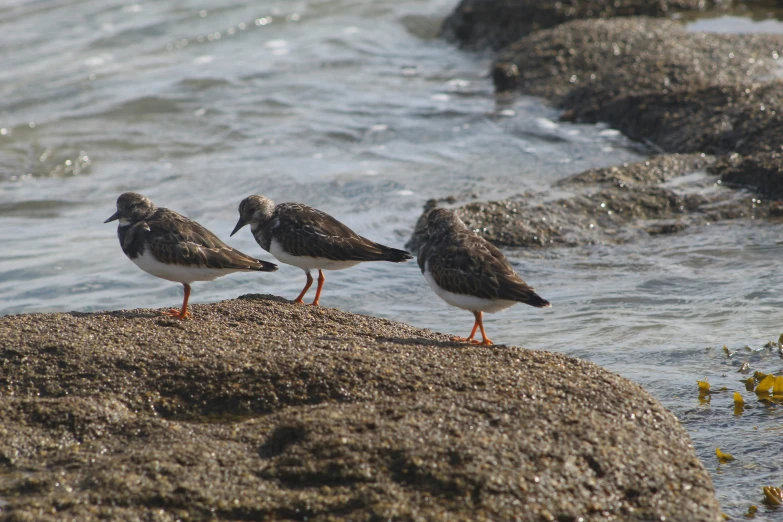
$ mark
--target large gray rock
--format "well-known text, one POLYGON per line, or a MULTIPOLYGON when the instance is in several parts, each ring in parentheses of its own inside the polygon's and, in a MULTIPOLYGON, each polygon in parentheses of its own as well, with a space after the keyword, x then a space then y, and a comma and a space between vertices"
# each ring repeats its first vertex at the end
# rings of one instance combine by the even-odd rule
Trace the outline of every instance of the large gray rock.
POLYGON ((180 323, 146 310, 107 313, 23 315, 0 318, 0 492, 2 520, 249 520, 272 519, 319 520, 659 520, 720 521, 720 512, 709 477, 677 419, 639 386, 595 365, 561 355, 506 346, 478 347, 450 342, 446 336, 392 322, 328 309, 300 306, 265 296, 246 296, 237 300, 193 307, 194 320, 180 323))
POLYGON ((467 49, 500 49, 535 31, 552 27, 572 20, 615 17, 620 16, 638 16, 667 17, 678 11, 690 11, 731 5, 731 0, 557 0, 462 0, 453 12, 444 21, 441 32, 444 37, 467 49))

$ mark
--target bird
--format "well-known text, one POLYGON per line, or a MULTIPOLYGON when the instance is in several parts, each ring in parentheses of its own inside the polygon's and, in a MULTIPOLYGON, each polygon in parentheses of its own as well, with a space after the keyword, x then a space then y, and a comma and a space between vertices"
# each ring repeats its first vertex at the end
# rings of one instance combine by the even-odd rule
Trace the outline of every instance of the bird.
POLYGON ((501 251, 485 239, 471 231, 452 210, 436 208, 428 214, 426 222, 426 240, 419 249, 417 261, 422 273, 432 290, 449 305, 473 312, 475 319, 473 328, 468 338, 454 337, 452 341, 466 341, 474 344, 493 345, 492 340, 488 338, 483 325, 483 312, 494 313, 520 303, 542 308, 552 306, 549 302, 538 295, 514 270, 501 251), (477 329, 481 331, 482 341, 474 339, 477 329))
POLYGON ((116 203, 117 211, 103 223, 119 221, 117 231, 121 247, 126 256, 143 271, 160 278, 181 283, 184 287, 184 300, 180 310, 172 309, 162 313, 181 320, 191 316, 187 308, 192 283, 196 281, 211 281, 218 277, 240 271, 252 271, 269 272, 277 270, 277 265, 251 257, 227 245, 211 232, 196 222, 172 210, 156 206, 149 198, 134 192, 126 192, 119 196, 116 203))
POLYGON ((375 261, 403 262, 414 258, 409 252, 382 245, 360 236, 338 220, 324 212, 300 203, 287 203, 275 204, 271 199, 258 195, 250 195, 239 204, 239 219, 231 235, 236 234, 240 229, 249 224, 253 235, 258 244, 280 262, 301 268, 308 277, 305 286, 294 302, 304 304, 303 300, 313 281, 311 270, 318 270, 318 284, 314 300, 310 304, 318 307, 325 278, 322 270, 340 270, 349 268, 362 262, 375 261))

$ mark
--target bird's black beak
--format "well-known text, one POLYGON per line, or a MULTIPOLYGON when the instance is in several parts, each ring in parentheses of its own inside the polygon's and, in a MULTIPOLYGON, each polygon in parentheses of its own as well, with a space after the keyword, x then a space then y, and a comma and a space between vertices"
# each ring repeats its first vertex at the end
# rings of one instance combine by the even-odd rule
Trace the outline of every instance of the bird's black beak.
POLYGON ((118 211, 114 213, 114 214, 104 221, 104 223, 108 223, 119 219, 119 211, 118 211))
POLYGON ((247 221, 240 217, 233 231, 231 232, 230 236, 232 236, 235 234, 243 227, 247 224, 247 221))

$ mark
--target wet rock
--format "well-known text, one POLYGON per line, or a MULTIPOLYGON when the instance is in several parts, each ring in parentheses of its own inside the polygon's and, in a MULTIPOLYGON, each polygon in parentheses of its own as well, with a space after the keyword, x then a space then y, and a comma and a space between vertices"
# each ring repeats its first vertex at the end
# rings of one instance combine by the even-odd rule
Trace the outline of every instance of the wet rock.
MULTIPOLYGON (((705 172, 714 165, 715 158, 701 154, 661 156, 633 164, 590 170, 567 178, 555 184, 555 188, 570 190, 572 195, 553 199, 547 193, 525 194, 500 201, 466 203, 456 207, 456 211, 467 226, 498 246, 527 248, 615 243, 623 243, 645 237, 682 232, 690 226, 730 219, 768 217, 774 212, 771 203, 758 201, 754 194, 729 190, 720 186, 717 178, 705 172)), ((415 252, 423 242, 426 214, 439 204, 432 199, 426 206, 406 247, 415 252)))
POLYGON ((645 161, 617 166, 591 169, 579 174, 564 179, 556 183, 555 187, 570 187, 593 184, 613 185, 621 188, 630 185, 653 185, 660 184, 697 171, 704 170, 715 162, 715 158, 704 154, 671 154, 653 157, 645 161))
POLYGON ((445 19, 441 31, 443 37, 469 49, 500 49, 535 31, 552 27, 572 20, 641 15, 659 17, 671 16, 676 11, 702 10, 720 5, 731 5, 728 0, 709 1, 701 0, 590 0, 585 1, 569 0, 562 1, 530 0, 462 0, 453 13, 445 19))
POLYGON ((660 520, 719 521, 721 516, 709 475, 692 450, 688 436, 673 416, 639 386, 592 364, 556 354, 510 347, 478 347, 450 342, 446 336, 388 321, 322 308, 299 306, 270 296, 246 296, 237 300, 193 307, 194 319, 173 327, 150 309, 92 314, 44 314, 0 317, 0 500, 0 520, 201 520, 212 519, 379 520, 394 519, 457 520, 660 520))
POLYGON ((776 81, 772 84, 693 86, 670 92, 623 95, 608 100, 600 107, 583 92, 572 92, 573 101, 567 100, 562 103, 572 107, 568 115, 573 121, 590 122, 605 121, 635 140, 647 143, 663 151, 676 152, 694 152, 701 151, 713 154, 737 153, 746 154, 779 150, 783 139, 783 120, 780 96, 783 83, 776 81))
POLYGON ((518 89, 526 93, 546 97, 564 110, 561 118, 568 121, 592 123, 606 122, 633 139, 645 143, 662 152, 700 152, 719 155, 737 153, 745 157, 723 173, 715 170, 728 184, 754 187, 767 197, 779 197, 778 158, 783 140, 783 82, 775 79, 779 71, 778 56, 783 50, 783 39, 775 35, 738 35, 689 33, 677 22, 647 18, 619 18, 608 20, 580 20, 531 34, 511 45, 498 57, 493 74, 498 89, 518 89))
POLYGON ((783 43, 779 37, 772 35, 753 35, 711 34, 687 32, 681 24, 673 21, 637 17, 602 20, 583 20, 571 22, 546 30, 538 31, 521 39, 500 53, 497 62, 516 64, 520 72, 520 86, 524 91, 549 98, 580 114, 589 97, 595 98, 594 107, 617 97, 646 93, 668 93, 715 85, 729 85, 770 78, 777 66, 774 56, 783 43))
POLYGON ((687 224, 680 222, 669 222, 667 223, 657 223, 646 228, 645 231, 651 236, 668 235, 675 234, 681 232, 687 228, 687 224))
POLYGON ((518 67, 516 64, 508 62, 497 62, 493 64, 492 74, 493 82, 497 91, 501 92, 514 90, 519 88, 520 76, 520 72, 518 67))
MULTIPOLYGON (((783 154, 776 152, 768 152, 742 157, 736 154, 722 159, 709 169, 710 171, 721 176, 721 180, 727 185, 752 188, 758 193, 766 197, 780 200, 783 199, 783 154)), ((777 210, 773 210, 774 215, 780 215, 777 210)))

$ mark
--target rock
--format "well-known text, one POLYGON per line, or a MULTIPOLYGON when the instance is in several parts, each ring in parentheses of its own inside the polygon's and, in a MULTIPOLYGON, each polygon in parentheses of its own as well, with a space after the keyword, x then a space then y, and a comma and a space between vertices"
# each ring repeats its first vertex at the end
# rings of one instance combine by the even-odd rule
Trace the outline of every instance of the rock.
POLYGON ((571 22, 546 30, 538 31, 519 40, 499 54, 497 62, 516 64, 521 74, 521 87, 523 91, 551 99, 578 113, 583 110, 579 101, 595 97, 594 107, 620 96, 647 93, 663 94, 713 85, 731 85, 769 77, 776 67, 775 52, 783 43, 779 37, 772 35, 756 35, 712 34, 688 32, 677 22, 641 17, 603 20, 582 20, 571 22))
MULTIPOLYGON (((707 174, 707 169, 713 167, 716 158, 702 154, 680 155, 682 154, 660 156, 637 163, 613 167, 594 169, 561 180, 554 187, 573 191, 572 195, 553 200, 547 193, 525 194, 499 201, 463 203, 455 209, 460 218, 473 230, 498 246, 533 248, 625 243, 643 237, 682 232, 690 226, 737 218, 764 218, 774 215, 772 203, 759 201, 753 194, 729 190, 716 185, 719 179, 707 174), (668 183, 689 174, 695 174, 692 179, 668 183)), ((429 200, 406 247, 414 253, 424 240, 426 215, 439 204, 436 200, 429 200)))
POLYGON ((728 185, 742 187, 750 187, 767 198, 783 199, 783 154, 776 152, 770 152, 741 157, 736 154, 722 159, 710 168, 710 171, 721 176, 721 181, 728 185))
POLYGON ((237 300, 193 307, 193 321, 177 322, 147 310, 89 314, 43 314, 0 317, 0 500, 1 520, 202 520, 209 519, 384 520, 388 519, 465 520, 660 520, 721 521, 711 481, 678 420, 639 386, 593 364, 556 354, 505 346, 483 347, 452 343, 446 336, 385 320, 293 304, 267 296, 245 296, 237 300))
POLYGON ((694 172, 707 169, 715 162, 715 158, 704 154, 671 154, 658 156, 640 162, 618 166, 591 169, 579 174, 568 177, 556 183, 555 187, 572 187, 584 185, 609 185, 621 188, 630 185, 657 185, 694 172))
POLYGON ((580 20, 533 33, 510 46, 498 57, 492 74, 498 89, 518 89, 526 93, 545 97, 563 109, 562 119, 577 122, 606 122, 635 140, 646 143, 663 152, 702 153, 720 155, 739 153, 745 160, 733 163, 724 174, 719 169, 729 166, 724 162, 714 168, 726 183, 751 187, 770 197, 780 197, 775 189, 783 134, 782 82, 775 79, 779 49, 783 49, 783 39, 776 35, 738 35, 691 33, 675 22, 645 18, 622 18, 607 20, 580 20))
POLYGON ((713 1, 695 0, 571 0, 558 1, 534 0, 462 0, 453 13, 445 19, 441 31, 441 35, 467 49, 500 49, 535 31, 552 27, 572 20, 642 15, 658 17, 666 17, 677 11, 701 10, 719 5, 729 6, 731 2, 724 0, 713 1))

